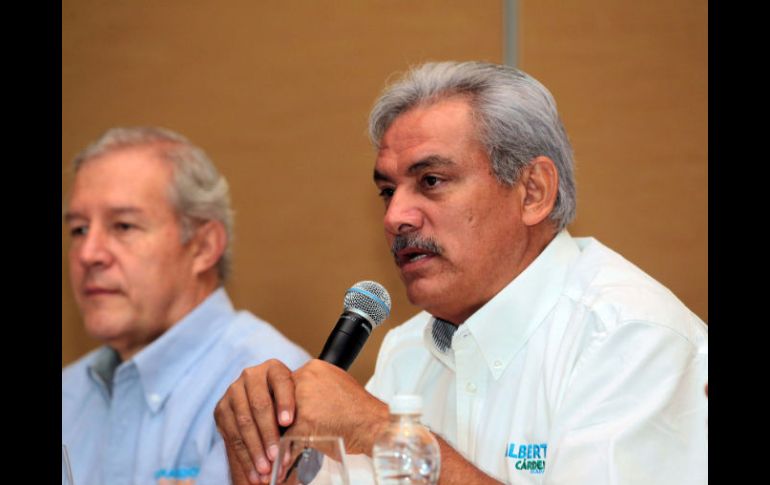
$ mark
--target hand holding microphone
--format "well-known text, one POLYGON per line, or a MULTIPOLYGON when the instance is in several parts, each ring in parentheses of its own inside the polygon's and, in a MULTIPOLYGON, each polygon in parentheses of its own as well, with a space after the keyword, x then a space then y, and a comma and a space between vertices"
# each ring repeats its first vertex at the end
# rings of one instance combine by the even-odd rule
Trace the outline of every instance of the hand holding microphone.
MULTIPOLYGON (((311 361, 294 373, 281 362, 274 359, 257 366, 245 369, 237 380, 233 382, 217 405, 214 413, 218 429, 224 438, 234 484, 257 483, 259 478, 268 480, 272 461, 276 458, 280 433, 278 426, 294 426, 300 434, 317 434, 319 429, 340 420, 364 419, 368 413, 363 408, 380 411, 381 406, 387 416, 387 406, 366 392, 352 377, 341 371, 329 372, 331 368, 317 361, 311 361), (344 412, 351 405, 362 406, 353 412, 344 412)), ((346 291, 344 302, 344 309, 322 350, 319 359, 346 371, 362 348, 371 331, 383 322, 390 312, 391 298, 383 286, 373 281, 361 281, 346 291)), ((356 429, 360 423, 344 423, 356 429)), ((356 447, 355 439, 350 439, 348 444, 356 447)), ((331 434, 344 434, 335 429, 331 434)))
MULTIPOLYGON (((360 281, 347 290, 344 299, 344 310, 326 342, 320 355, 319 360, 325 361, 347 371, 373 330, 386 319, 390 312, 391 304, 390 296, 383 286, 373 281, 360 281)), ((299 483, 311 483, 318 473, 323 464, 323 456, 319 454, 317 450, 312 448, 305 448, 283 472, 286 477, 295 473, 299 483)), ((281 434, 286 430, 282 429, 281 434)))
MULTIPOLYGON (((391 298, 386 289, 380 284, 373 281, 360 281, 346 291, 343 303, 343 311, 328 338, 318 359, 334 365, 346 371, 360 352, 373 329, 380 325, 389 315, 391 307, 391 298)), ((282 428, 280 433, 282 436, 286 428, 282 428)))

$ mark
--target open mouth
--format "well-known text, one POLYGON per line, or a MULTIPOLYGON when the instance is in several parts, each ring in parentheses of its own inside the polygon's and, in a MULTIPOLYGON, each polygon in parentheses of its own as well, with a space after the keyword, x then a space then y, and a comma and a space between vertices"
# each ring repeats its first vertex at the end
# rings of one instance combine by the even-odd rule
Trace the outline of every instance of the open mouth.
POLYGON ((406 248, 396 253, 396 263, 399 267, 435 256, 436 253, 417 248, 406 248))
POLYGON ((391 251, 394 256, 395 262, 398 267, 403 269, 407 265, 417 264, 429 260, 434 257, 442 255, 443 250, 433 238, 429 237, 423 237, 417 234, 411 234, 407 235, 397 235, 391 245, 391 251))

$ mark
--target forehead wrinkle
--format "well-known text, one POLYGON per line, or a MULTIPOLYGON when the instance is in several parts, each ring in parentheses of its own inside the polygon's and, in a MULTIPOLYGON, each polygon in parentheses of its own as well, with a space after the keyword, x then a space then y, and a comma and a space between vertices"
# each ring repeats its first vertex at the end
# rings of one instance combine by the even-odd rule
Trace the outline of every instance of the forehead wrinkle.
POLYGON ((138 213, 145 212, 141 208, 130 206, 125 207, 121 207, 111 208, 109 211, 111 214, 120 215, 128 213, 138 213))
MULTIPOLYGON (((144 212, 141 208, 130 206, 120 207, 109 208, 107 212, 112 216, 117 216, 127 214, 140 214, 144 212)), ((78 211, 67 211, 64 215, 65 221, 70 221, 74 219, 86 219, 87 216, 78 211)))

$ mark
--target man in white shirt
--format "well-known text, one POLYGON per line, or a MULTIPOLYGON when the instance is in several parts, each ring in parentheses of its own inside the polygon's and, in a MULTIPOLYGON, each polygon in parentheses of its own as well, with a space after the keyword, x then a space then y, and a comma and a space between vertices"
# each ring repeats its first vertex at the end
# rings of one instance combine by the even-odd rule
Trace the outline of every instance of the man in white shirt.
MULTIPOLYGON (((398 393, 419 393, 425 404, 424 420, 441 443, 441 483, 695 484, 707 482, 707 403, 703 391, 707 376, 707 332, 705 324, 659 283, 593 238, 572 238, 565 229, 576 211, 571 148, 550 93, 538 81, 513 68, 477 62, 427 64, 414 69, 382 94, 370 116, 370 136, 378 151, 373 178, 385 203, 384 228, 411 302, 425 310, 385 336, 374 374, 364 389, 341 369, 315 359, 293 373, 275 360, 245 371, 219 402, 214 416, 227 444, 231 473, 236 483, 264 481, 275 456, 279 424, 293 434, 341 435, 350 454, 371 455, 373 439, 387 423, 387 402, 398 393)), ((367 461, 353 459, 355 469, 367 461)))

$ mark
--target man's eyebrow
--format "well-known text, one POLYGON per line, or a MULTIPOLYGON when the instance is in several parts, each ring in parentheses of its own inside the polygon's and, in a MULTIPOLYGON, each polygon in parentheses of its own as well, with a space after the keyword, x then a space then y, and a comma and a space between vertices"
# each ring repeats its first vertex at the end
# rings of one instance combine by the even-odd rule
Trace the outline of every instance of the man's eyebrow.
MULTIPOLYGON (((118 216, 126 214, 140 214, 144 212, 143 210, 137 207, 129 206, 124 207, 117 207, 109 209, 110 216, 118 216)), ((67 211, 64 215, 65 222, 69 222, 73 220, 80 219, 88 219, 85 215, 79 212, 75 211, 67 211)))
POLYGON ((380 182, 389 182, 391 181, 390 177, 387 176, 383 174, 376 169, 374 169, 373 175, 373 179, 375 183, 380 182))
POLYGON ((436 167, 443 166, 455 165, 454 161, 448 158, 438 155, 431 155, 416 162, 410 166, 407 170, 408 174, 412 175, 423 170, 436 167))
MULTIPOLYGON (((430 155, 412 164, 407 170, 407 174, 413 175, 423 170, 441 166, 448 166, 457 164, 451 159, 437 155, 430 155)), ((390 182, 391 178, 375 169, 374 172, 373 178, 375 182, 390 182)))

